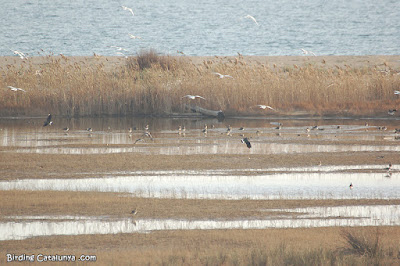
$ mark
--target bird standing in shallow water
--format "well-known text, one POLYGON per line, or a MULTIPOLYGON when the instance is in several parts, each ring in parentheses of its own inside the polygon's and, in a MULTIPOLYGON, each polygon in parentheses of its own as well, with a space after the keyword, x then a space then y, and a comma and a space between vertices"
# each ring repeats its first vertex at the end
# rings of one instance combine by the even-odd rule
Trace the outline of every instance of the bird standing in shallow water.
POLYGON ((251 148, 251 144, 249 140, 247 139, 249 138, 244 138, 240 140, 242 141, 241 142, 246 144, 246 146, 250 149, 251 148))

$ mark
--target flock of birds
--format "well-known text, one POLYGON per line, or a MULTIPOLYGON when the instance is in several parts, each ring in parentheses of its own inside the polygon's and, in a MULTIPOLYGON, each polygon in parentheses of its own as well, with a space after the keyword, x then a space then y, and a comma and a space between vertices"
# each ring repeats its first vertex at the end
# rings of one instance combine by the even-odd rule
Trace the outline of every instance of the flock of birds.
MULTIPOLYGON (((143 141, 147 138, 151 139, 153 142, 153 137, 149 129, 149 125, 146 125, 142 134, 141 137, 135 140, 134 144, 143 141)), ((252 148, 251 142, 248 137, 244 137, 244 134, 240 134, 241 138, 240 141, 245 144, 248 149, 252 148)), ((52 115, 48 114, 47 118, 44 122, 43 127, 50 126, 53 124, 52 115)), ((392 177, 392 168, 393 166, 391 162, 387 167, 383 169, 386 170, 386 177, 392 177)), ((178 126, 178 134, 185 136, 186 128, 185 126, 178 126)), ((190 99, 200 98, 204 99, 203 97, 196 95, 186 95, 181 98, 186 97, 190 99)), ((232 128, 229 124, 226 131, 226 136, 232 136, 232 128)), ((306 132, 310 132, 312 130, 317 130, 315 129, 323 130, 323 128, 319 128, 317 125, 310 128, 306 128, 306 132)), ((206 137, 208 131, 208 127, 206 123, 201 131, 206 137)), ((272 107, 264 105, 258 105, 256 106, 262 109, 270 109, 274 110, 272 107)), ((282 123, 277 123, 276 129, 280 130, 282 127, 282 123)), ((138 210, 134 209, 130 214, 136 215, 138 210)), ((353 183, 350 183, 349 188, 351 191, 354 187, 353 183)), ((128 131, 130 133, 137 129, 129 128, 128 131)), ((65 132, 69 131, 69 127, 63 128, 65 132)), ((241 127, 237 129, 241 132, 245 128, 241 127)), ((87 128, 86 131, 92 132, 92 128, 87 128)), ((400 134, 400 129, 396 129, 395 133, 399 132, 400 134)), ((260 131, 257 131, 256 134, 259 135, 260 131)), ((338 129, 342 128, 339 125, 337 128, 338 129)), ((367 122, 364 126, 368 126, 367 122)), ((391 111, 396 111, 395 109, 391 111)))

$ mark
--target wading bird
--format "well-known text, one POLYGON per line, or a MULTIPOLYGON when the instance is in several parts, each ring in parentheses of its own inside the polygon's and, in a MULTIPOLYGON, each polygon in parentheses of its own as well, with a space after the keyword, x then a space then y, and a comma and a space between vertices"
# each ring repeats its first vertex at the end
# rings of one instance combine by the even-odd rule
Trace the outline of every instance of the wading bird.
POLYGON ((253 22, 257 25, 259 25, 257 21, 254 17, 250 15, 246 15, 245 17, 244 15, 244 18, 251 19, 253 21, 255 21, 253 22))
POLYGON ((231 133, 232 129, 230 125, 228 125, 226 133, 226 135, 231 136, 231 133))
POLYGON ((205 100, 205 98, 201 96, 197 95, 186 95, 180 98, 188 98, 192 100, 194 100, 196 98, 200 98, 205 100))
POLYGON ((69 127, 65 127, 64 129, 63 127, 63 131, 68 132, 69 131, 69 127))
POLYGON ((352 189, 353 189, 353 185, 354 184, 350 183, 349 188, 352 189))
POLYGON ((131 214, 134 215, 138 214, 137 213, 137 209, 135 208, 136 209, 132 210, 131 214))
POLYGON ((217 72, 214 72, 212 73, 219 76, 219 78, 234 78, 230 75, 225 75, 217 72))
POLYGON ((251 148, 251 144, 249 140, 247 139, 249 138, 244 138, 240 140, 242 141, 240 142, 247 144, 245 145, 249 148, 251 148))
POLYGON ((134 13, 132 9, 125 6, 122 6, 123 9, 129 11, 134 17, 134 13))
POLYGON ((16 91, 14 92, 19 91, 26 92, 26 90, 19 88, 18 88, 11 86, 6 86, 12 90, 10 91, 16 91))
POLYGON ((208 130, 207 124, 205 124, 203 130, 201 131, 205 134, 207 134, 207 128, 208 130))
POLYGON ((92 128, 88 128, 86 129, 88 132, 92 132, 93 131, 92 128))
POLYGON ((390 115, 394 115, 397 110, 398 109, 390 109, 392 110, 388 110, 388 114, 390 115))
POLYGON ((43 127, 52 125, 53 123, 53 121, 51 121, 52 117, 51 113, 50 115, 49 113, 48 116, 46 120, 43 125, 43 127))

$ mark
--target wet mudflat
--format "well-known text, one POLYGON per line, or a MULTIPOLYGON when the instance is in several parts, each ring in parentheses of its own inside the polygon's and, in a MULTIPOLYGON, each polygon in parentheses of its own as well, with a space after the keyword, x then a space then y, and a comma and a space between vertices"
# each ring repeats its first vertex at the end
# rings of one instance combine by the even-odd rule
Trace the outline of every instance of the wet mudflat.
POLYGON ((91 192, 114 192, 124 197, 173 199, 220 200, 388 200, 384 205, 358 205, 344 206, 265 209, 265 215, 255 217, 224 217, 223 220, 185 218, 156 219, 150 216, 117 218, 113 216, 55 215, 47 212, 31 214, 2 216, 1 232, 8 232, 2 240, 21 239, 38 236, 59 235, 135 233, 165 230, 294 228, 305 227, 354 226, 398 226, 400 205, 391 203, 399 199, 400 179, 398 136, 395 132, 398 119, 366 120, 344 119, 337 120, 279 119, 234 119, 223 122, 210 120, 170 119, 110 119, 59 120, 51 127, 43 127, 40 119, 2 121, 0 128, 0 153, 2 158, 0 191, 57 191, 86 193, 91 192), (241 141, 246 136, 250 141, 253 147, 249 149, 241 141), (144 135, 148 124, 151 137, 144 135))

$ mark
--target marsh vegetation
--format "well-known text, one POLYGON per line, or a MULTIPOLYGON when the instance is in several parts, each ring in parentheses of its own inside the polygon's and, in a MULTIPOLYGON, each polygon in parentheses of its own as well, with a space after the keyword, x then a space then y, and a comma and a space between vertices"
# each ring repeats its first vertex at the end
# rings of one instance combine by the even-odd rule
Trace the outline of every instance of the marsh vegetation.
POLYGON ((206 100, 196 99, 196 104, 215 110, 222 110, 229 115, 244 115, 287 114, 302 112, 313 115, 339 114, 362 115, 386 114, 388 109, 392 109, 400 102, 393 92, 400 87, 400 71, 385 63, 380 66, 350 67, 349 65, 329 67, 324 67, 325 60, 321 58, 319 64, 309 63, 280 67, 259 61, 249 64, 241 56, 224 59, 220 57, 205 60, 201 63, 193 63, 190 58, 161 55, 152 50, 139 52, 136 56, 121 58, 122 64, 110 65, 107 58, 98 56, 82 58, 78 60, 63 56, 44 56, 40 64, 33 64, 30 58, 19 64, 9 63, 0 69, 0 98, 0 115, 54 114, 73 117, 80 116, 115 115, 154 115, 163 116, 176 112, 187 112, 185 105, 194 101, 181 97, 188 94, 204 96, 206 100), (257 104, 264 104, 274 107, 276 111, 257 108, 257 104), (7 85, 24 89, 26 92, 8 90, 7 85), (216 72, 233 77, 219 78, 216 72))

